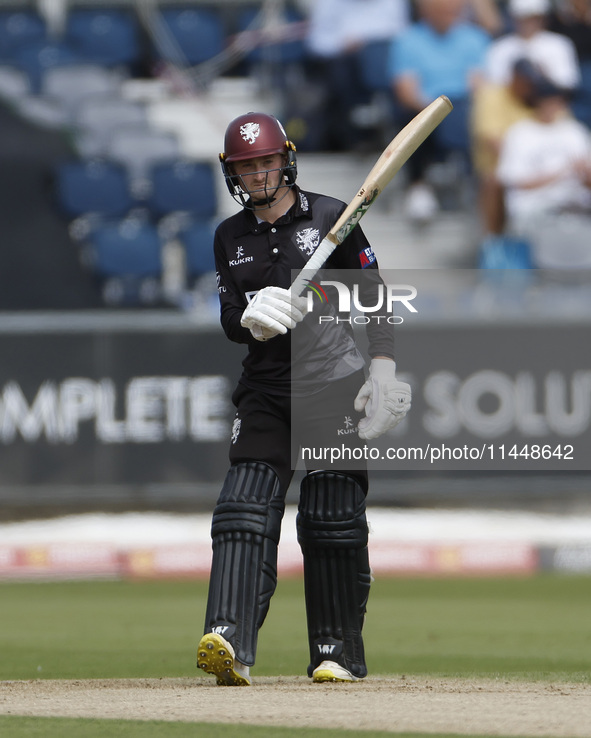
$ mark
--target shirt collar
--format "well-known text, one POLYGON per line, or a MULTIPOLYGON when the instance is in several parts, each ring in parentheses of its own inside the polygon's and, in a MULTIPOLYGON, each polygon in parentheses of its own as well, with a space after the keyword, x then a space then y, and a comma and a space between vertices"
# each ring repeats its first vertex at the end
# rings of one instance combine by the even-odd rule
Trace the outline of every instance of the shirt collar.
POLYGON ((282 225, 290 223, 297 218, 304 218, 313 219, 312 206, 308 194, 304 192, 295 184, 294 189, 296 197, 294 205, 282 216, 273 224, 265 222, 259 223, 253 211, 248 209, 244 208, 242 212, 242 226, 236 234, 236 237, 243 236, 248 233, 254 233, 266 230, 274 225, 278 224, 282 225))

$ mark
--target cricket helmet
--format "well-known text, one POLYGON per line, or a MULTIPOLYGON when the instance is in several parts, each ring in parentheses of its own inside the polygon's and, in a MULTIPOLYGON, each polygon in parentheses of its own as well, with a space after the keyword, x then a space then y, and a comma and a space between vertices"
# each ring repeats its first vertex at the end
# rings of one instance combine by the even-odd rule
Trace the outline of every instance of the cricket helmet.
POLYGON ((241 184, 240 178, 236 176, 231 165, 235 162, 275 154, 283 154, 286 162, 282 168, 286 191, 295 183, 297 175, 296 149, 294 144, 287 138, 287 134, 278 119, 271 115, 264 113, 251 112, 240 116, 231 121, 226 130, 224 141, 224 151, 219 156, 226 183, 232 197, 244 206, 248 207, 248 196, 241 184))

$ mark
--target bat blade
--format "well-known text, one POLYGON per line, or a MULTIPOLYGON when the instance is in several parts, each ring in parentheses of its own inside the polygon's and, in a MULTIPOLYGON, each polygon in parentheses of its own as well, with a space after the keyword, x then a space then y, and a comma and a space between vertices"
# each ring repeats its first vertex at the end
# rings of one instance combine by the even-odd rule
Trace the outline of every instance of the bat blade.
POLYGON ((432 102, 412 119, 394 138, 385 149, 367 176, 360 188, 292 284, 292 289, 298 296, 304 291, 308 282, 323 265, 332 252, 349 234, 361 219, 378 196, 410 157, 451 111, 453 107, 449 99, 444 94, 432 102))

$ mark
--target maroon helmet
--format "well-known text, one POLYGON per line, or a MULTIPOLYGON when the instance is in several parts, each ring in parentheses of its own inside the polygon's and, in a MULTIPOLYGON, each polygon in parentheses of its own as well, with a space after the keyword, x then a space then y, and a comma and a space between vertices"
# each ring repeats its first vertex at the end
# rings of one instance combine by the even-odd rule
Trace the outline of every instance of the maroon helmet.
POLYGON ((285 194, 295 182, 297 175, 296 150, 294 144, 287 139, 287 134, 278 119, 270 114, 251 112, 235 118, 228 126, 225 134, 224 145, 224 152, 219 155, 224 176, 229 190, 232 197, 245 207, 252 207, 248 193, 242 185, 240 177, 236 176, 231 165, 234 162, 275 154, 285 154, 285 164, 282 168, 286 187, 285 194))

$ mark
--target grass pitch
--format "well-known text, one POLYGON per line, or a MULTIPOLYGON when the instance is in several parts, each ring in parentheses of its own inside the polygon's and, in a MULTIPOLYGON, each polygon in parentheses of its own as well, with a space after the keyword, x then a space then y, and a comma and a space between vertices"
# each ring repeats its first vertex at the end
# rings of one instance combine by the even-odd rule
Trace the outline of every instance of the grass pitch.
MULTIPOLYGON (((365 632, 368 667, 372 675, 413 674, 470 678, 498 676, 535 680, 546 679, 589 682, 591 657, 591 585, 589 577, 544 575, 521 579, 381 579, 375 582, 371 593, 365 632)), ((95 582, 51 583, 0 583, 0 679, 181 677, 195 675, 195 651, 202 629, 207 589, 205 582, 95 582)), ((298 580, 281 581, 260 635, 257 664, 252 675, 268 676, 305 674, 308 661, 302 581, 298 580)))
MULTIPOLYGON (((588 623, 591 604, 591 579, 577 576, 541 575, 522 579, 378 579, 372 589, 365 632, 368 667, 372 676, 401 674, 439 677, 523 679, 591 683, 591 630, 588 623)), ((0 680, 179 677, 196 677, 195 652, 202 628, 207 590, 205 582, 95 582, 51 583, 0 583, 0 680)), ((123 735, 127 738, 200 735, 204 738, 300 738, 319 733, 310 729, 129 721, 0 716, 0 735, 15 738, 99 738, 123 735)), ((298 580, 281 580, 260 638, 255 676, 304 675, 308 661, 302 581, 298 580)), ((323 731, 322 735, 377 737, 386 733, 371 731, 323 731)))
MULTIPOLYGON (((283 728, 258 726, 197 724, 151 721, 127 721, 119 723, 112 720, 103 720, 28 718, 4 718, 0 715, 0 734, 12 738, 89 738, 169 738, 316 738, 320 735, 324 738, 392 738, 392 734, 381 731, 351 731, 303 728, 283 728)), ((404 733, 397 733, 395 738, 434 738, 432 734, 404 733)), ((437 738, 478 738, 464 735, 437 734, 437 738)))

